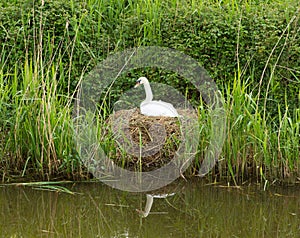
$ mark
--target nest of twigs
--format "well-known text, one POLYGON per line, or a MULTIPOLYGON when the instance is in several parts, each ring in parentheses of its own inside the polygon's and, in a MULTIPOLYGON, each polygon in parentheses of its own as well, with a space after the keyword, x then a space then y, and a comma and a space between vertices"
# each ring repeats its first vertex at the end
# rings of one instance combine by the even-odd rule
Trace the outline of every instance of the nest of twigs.
MULTIPOLYGON (((120 119, 118 123, 112 125, 112 131, 114 131, 114 144, 115 150, 110 152, 110 157, 117 165, 133 171, 150 171, 158 168, 166 164, 172 160, 181 142, 180 122, 178 118, 174 117, 169 117, 147 116, 140 114, 140 110, 136 108, 133 110, 122 110, 115 112, 113 120, 117 120, 120 119), (128 123, 125 125, 120 125, 125 121, 124 117, 128 119, 128 123), (119 130, 125 131, 125 133, 115 133, 119 130), (147 150, 148 146, 151 149, 147 150), (115 129, 119 126, 118 130, 115 129)), ((110 119, 108 123, 112 123, 110 119)))

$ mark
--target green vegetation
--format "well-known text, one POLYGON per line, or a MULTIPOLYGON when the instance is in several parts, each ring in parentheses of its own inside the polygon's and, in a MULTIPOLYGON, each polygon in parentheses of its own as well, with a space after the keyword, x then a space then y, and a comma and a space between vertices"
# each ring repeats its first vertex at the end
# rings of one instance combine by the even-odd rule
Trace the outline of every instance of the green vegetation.
MULTIPOLYGON (((79 159, 73 138, 72 112, 76 93, 82 76, 110 54, 132 47, 155 45, 174 48, 183 52, 197 60, 209 73, 223 93, 226 104, 227 118, 227 135, 219 163, 208 177, 212 179, 216 177, 238 183, 253 178, 259 181, 296 181, 300 176, 300 57, 300 42, 299 5, 298 0, 248 1, 231 0, 187 1, 128 0, 50 1, 10 0, 0 4, 0 140, 0 170, 1 180, 6 182, 21 178, 50 180, 62 178, 79 179, 88 176, 79 159)), ((200 121, 209 121, 209 116, 202 107, 199 96, 191 85, 171 73, 165 74, 157 69, 143 69, 123 77, 110 93, 109 103, 104 113, 110 114, 112 104, 121 93, 132 87, 136 78, 142 74, 154 81, 165 83, 179 90, 200 108, 200 121)), ((197 160, 201 160, 203 153, 202 149, 207 145, 209 132, 207 128, 202 128, 201 135, 207 135, 201 138, 197 160)), ((188 173, 193 174, 199 164, 197 161, 188 173)), ((107 115, 102 115, 105 121, 107 115)))

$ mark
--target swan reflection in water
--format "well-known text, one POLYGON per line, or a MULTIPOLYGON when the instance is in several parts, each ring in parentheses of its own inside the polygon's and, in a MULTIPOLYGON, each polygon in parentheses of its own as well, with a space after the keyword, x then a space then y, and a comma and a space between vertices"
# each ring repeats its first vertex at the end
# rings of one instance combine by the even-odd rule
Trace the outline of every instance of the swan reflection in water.
POLYGON ((145 207, 144 211, 137 209, 136 210, 140 215, 140 216, 144 218, 148 216, 150 212, 154 199, 155 198, 167 198, 167 197, 175 195, 175 193, 171 193, 169 194, 146 194, 146 198, 147 198, 145 207))

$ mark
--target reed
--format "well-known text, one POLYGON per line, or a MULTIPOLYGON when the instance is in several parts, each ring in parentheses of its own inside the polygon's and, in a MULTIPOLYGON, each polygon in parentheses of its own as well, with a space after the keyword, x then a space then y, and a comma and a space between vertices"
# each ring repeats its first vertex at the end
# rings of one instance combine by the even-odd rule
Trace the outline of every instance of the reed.
POLYGON ((227 128, 227 138, 224 145, 223 156, 224 160, 221 166, 229 169, 220 169, 222 177, 222 171, 225 172, 224 176, 230 177, 236 184, 252 178, 256 178, 260 181, 264 182, 268 180, 269 182, 277 179, 282 180, 297 176, 299 169, 299 111, 297 108, 294 113, 295 117, 290 116, 288 108, 282 113, 279 105, 278 108, 278 118, 274 118, 273 115, 268 114, 266 119, 263 119, 263 110, 259 110, 257 106, 258 98, 254 97, 249 82, 243 81, 238 75, 234 80, 232 85, 228 85, 224 90, 224 95, 227 95, 226 102, 226 107, 228 123, 227 128))
MULTIPOLYGON (((2 43, 0 59, 0 173, 3 181, 11 181, 17 178, 26 178, 48 180, 64 177, 72 179, 85 178, 89 176, 81 161, 74 140, 73 107, 82 77, 98 62, 110 54, 132 46, 151 45, 168 46, 182 51, 194 57, 210 70, 224 96, 227 119, 226 139, 220 159, 215 169, 208 177, 224 179, 238 184, 253 178, 258 181, 269 184, 275 181, 294 181, 300 175, 300 151, 299 147, 300 121, 300 110, 296 103, 300 101, 299 87, 295 86, 299 81, 299 68, 283 65, 282 60, 297 66, 294 54, 297 50, 299 9, 295 12, 298 1, 270 1, 263 3, 250 0, 202 1, 114 0, 71 1, 67 3, 57 0, 29 6, 25 1, 21 3, 25 12, 19 11, 20 5, 13 0, 1 5, 7 14, 0 13, 0 23, 3 30, 0 35, 2 43), (264 10, 268 16, 283 11, 285 19, 279 22, 283 24, 275 35, 262 30, 277 22, 263 22, 262 29, 255 29, 256 21, 262 21, 264 10), (281 77, 286 77, 292 85, 282 93, 281 77), (8 17, 14 16, 16 11, 21 17, 15 20, 8 17), (253 21, 245 22, 250 16, 258 16, 253 21), (219 24, 217 29, 210 25, 210 21, 219 24), (257 42, 255 46, 251 45, 256 36, 257 42), (231 38, 232 32, 236 32, 236 38, 231 38), (244 51, 249 46, 251 54, 244 51), (220 43, 223 38, 229 40, 220 43), (293 97, 289 94, 297 92, 293 97), (252 28, 253 34, 248 33, 252 28)), ((187 85, 175 75, 169 73, 162 78, 195 102, 198 109, 200 142, 194 165, 186 173, 194 176, 202 161, 205 149, 209 142, 209 130, 210 116, 209 111, 193 89, 186 91, 187 85)), ((107 119, 112 110, 112 105, 122 90, 127 90, 131 85, 124 83, 118 88, 109 92, 107 98, 100 106, 97 124, 97 135, 106 153, 116 150, 112 133, 107 133, 107 119)), ((132 74, 133 76, 146 72, 156 78, 161 74, 154 70, 142 69, 132 74)), ((123 76, 124 81, 132 82, 132 76, 123 76)), ((126 155, 124 151, 122 165, 126 165, 126 155)))

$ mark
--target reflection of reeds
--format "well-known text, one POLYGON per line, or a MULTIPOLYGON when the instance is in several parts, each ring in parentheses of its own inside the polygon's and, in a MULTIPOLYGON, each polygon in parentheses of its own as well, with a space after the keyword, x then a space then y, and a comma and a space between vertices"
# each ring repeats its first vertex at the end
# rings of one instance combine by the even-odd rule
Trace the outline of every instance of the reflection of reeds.
POLYGON ((76 194, 64 186, 62 186, 66 184, 71 182, 63 181, 59 182, 55 181, 57 182, 46 181, 48 182, 27 182, 11 184, 13 185, 20 186, 31 187, 36 190, 51 191, 70 194, 76 194))
POLYGON ((0 189, 1 205, 1 212, 6 216, 0 222, 1 236, 6 237, 36 237, 40 236, 53 237, 142 237, 157 237, 229 237, 233 236, 258 237, 286 237, 287 233, 291 237, 299 237, 299 200, 300 192, 298 188, 271 188, 263 194, 257 186, 249 186, 238 189, 232 186, 218 186, 218 184, 208 185, 201 179, 192 179, 187 182, 181 179, 167 187, 155 193, 162 194, 175 192, 174 196, 155 200, 151 212, 146 221, 141 221, 135 209, 143 210, 146 202, 145 194, 139 194, 124 192, 99 183, 85 183, 59 184, 76 194, 72 195, 56 192, 38 191, 24 187, 7 186, 0 189))

